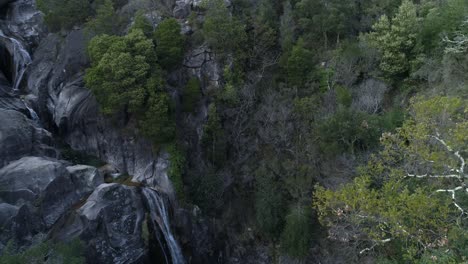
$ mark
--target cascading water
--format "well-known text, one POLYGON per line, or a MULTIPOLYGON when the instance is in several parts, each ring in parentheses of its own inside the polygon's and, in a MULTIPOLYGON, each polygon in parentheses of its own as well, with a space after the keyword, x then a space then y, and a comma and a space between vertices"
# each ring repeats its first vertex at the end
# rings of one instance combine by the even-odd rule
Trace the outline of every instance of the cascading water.
POLYGON ((31 58, 28 52, 21 43, 17 40, 13 38, 6 36, 0 28, 0 37, 5 41, 3 41, 12 54, 13 58, 13 63, 15 68, 12 83, 13 81, 13 92, 16 92, 18 89, 28 65, 32 62, 31 58))
POLYGON ((165 206, 164 199, 155 190, 148 188, 143 188, 143 194, 147 200, 150 211, 150 217, 153 223, 156 223, 163 234, 171 255, 171 264, 184 264, 185 262, 179 246, 177 242, 172 234, 169 222, 168 212, 165 206))

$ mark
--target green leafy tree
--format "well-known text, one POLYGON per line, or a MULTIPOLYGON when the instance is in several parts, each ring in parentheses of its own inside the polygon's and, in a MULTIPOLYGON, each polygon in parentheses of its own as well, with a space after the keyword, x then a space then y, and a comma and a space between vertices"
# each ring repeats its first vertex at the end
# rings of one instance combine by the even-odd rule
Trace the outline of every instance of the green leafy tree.
POLYGON ((295 12, 299 26, 304 33, 304 38, 311 42, 323 42, 325 48, 327 48, 331 37, 336 38, 336 43, 339 43, 340 37, 348 32, 352 31, 354 23, 353 19, 357 14, 355 1, 350 1, 330 0, 326 1, 314 0, 302 0, 297 2, 295 8, 295 12))
POLYGON ((155 143, 164 143, 173 141, 175 134, 175 123, 172 105, 168 94, 161 90, 156 90, 159 88, 152 88, 146 103, 146 109, 143 105, 143 117, 140 117, 139 122, 139 130, 144 136, 151 139, 155 143))
POLYGON ((288 84, 293 87, 304 88, 308 82, 310 82, 314 72, 314 57, 312 52, 304 47, 304 40, 300 38, 294 47, 293 47, 288 59, 286 69, 287 70, 288 84))
POLYGON ((171 18, 163 21, 159 24, 154 33, 153 39, 156 45, 156 53, 158 57, 160 65, 165 69, 172 70, 178 67, 182 63, 184 48, 185 38, 180 32, 180 26, 176 19, 171 18))
POLYGON ((206 41, 217 53, 222 54, 225 52, 230 52, 243 53, 243 48, 247 37, 244 26, 238 19, 231 14, 224 1, 225 0, 206 0, 203 5, 207 9, 203 28, 203 33, 206 41))
POLYGON ((392 134, 387 133, 382 136, 383 150, 371 159, 368 165, 360 169, 359 176, 351 183, 344 186, 339 190, 333 191, 318 187, 315 194, 315 205, 319 213, 321 222, 329 227, 330 237, 350 242, 354 241, 358 246, 359 254, 367 253, 377 247, 387 248, 390 252, 398 249, 403 253, 397 258, 414 263, 425 253, 438 250, 455 252, 453 257, 460 261, 466 257, 465 244, 466 232, 462 231, 458 236, 453 234, 466 227, 466 216, 468 207, 465 168, 465 155, 468 144, 466 110, 467 102, 458 98, 436 97, 426 100, 420 98, 412 101, 411 118, 405 122, 401 129, 392 134), (350 229, 342 228, 350 225, 355 228, 350 229))
POLYGON ((92 90, 101 106, 101 109, 104 114, 112 114, 127 109, 131 113, 136 113, 144 103, 147 92, 147 81, 152 73, 152 69, 156 64, 156 57, 154 51, 154 46, 151 40, 147 39, 141 31, 132 31, 129 35, 122 37, 112 37, 105 35, 96 37, 90 41, 88 52, 93 66, 87 70, 85 80, 87 87, 92 90))
POLYGON ((466 20, 466 15, 468 12, 468 2, 461 0, 447 0, 442 5, 433 7, 429 11, 423 22, 421 31, 418 37, 426 53, 431 53, 443 44, 440 40, 445 37, 452 38, 460 28, 460 25, 462 21, 466 20))
POLYGON ((87 18, 91 15, 92 9, 89 1, 77 0, 38 0, 37 3, 38 9, 44 14, 44 18, 46 23, 51 31, 58 31, 62 29, 71 29, 74 25, 79 25, 85 22, 87 18))
POLYGON ((174 138, 175 124, 173 117, 173 109, 171 105, 169 96, 163 90, 163 83, 157 62, 153 42, 145 36, 141 30, 133 30, 127 35, 122 37, 103 35, 94 38, 90 41, 88 52, 92 65, 86 72, 85 81, 87 87, 91 89, 101 107, 101 111, 106 115, 112 115, 122 112, 134 117, 137 121, 141 133, 156 143, 168 142, 174 138))
POLYGON ((121 21, 114 8, 112 0, 103 0, 98 2, 98 6, 96 10, 96 16, 88 22, 86 23, 86 27, 89 33, 93 35, 99 35, 104 34, 117 35, 119 32, 121 21))
POLYGON ((149 20, 145 17, 144 13, 140 10, 139 10, 136 15, 135 18, 134 23, 131 30, 139 29, 139 30, 143 31, 143 32, 147 38, 148 36, 148 38, 152 36, 154 29, 152 25, 149 20))
POLYGON ((342 86, 337 86, 336 91, 337 100, 339 104, 345 107, 350 107, 352 102, 352 95, 350 91, 346 88, 342 86))
POLYGON ((373 27, 373 31, 366 36, 371 45, 378 49, 381 53, 381 59, 380 68, 387 78, 391 80, 398 80, 408 75, 412 67, 411 63, 415 60, 417 53, 415 49, 417 43, 417 39, 419 24, 419 20, 417 16, 417 8, 411 1, 405 0, 400 7, 396 15, 391 20, 384 14, 380 19, 373 27))
POLYGON ((278 23, 277 19, 275 19, 277 16, 276 10, 276 6, 274 5, 278 5, 281 1, 269 0, 260 0, 256 13, 258 21, 267 27, 274 29, 277 29, 278 25, 278 23))
POLYGON ((290 213, 286 217, 286 222, 285 227, 281 235, 281 246, 284 252, 290 256, 301 259, 307 256, 310 247, 312 230, 311 219, 312 219, 311 210, 309 207, 303 207, 299 206, 297 207, 293 207, 290 213))

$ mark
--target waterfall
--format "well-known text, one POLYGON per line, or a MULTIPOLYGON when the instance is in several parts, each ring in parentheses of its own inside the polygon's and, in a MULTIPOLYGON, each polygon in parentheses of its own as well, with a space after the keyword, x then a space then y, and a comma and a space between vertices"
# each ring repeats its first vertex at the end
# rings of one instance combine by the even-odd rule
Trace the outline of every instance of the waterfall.
POLYGON ((164 198, 160 196, 159 193, 152 189, 144 188, 143 190, 143 194, 146 198, 150 211, 150 217, 153 223, 156 223, 163 234, 171 255, 172 264, 184 264, 185 262, 179 246, 177 242, 172 234, 169 222, 168 212, 165 206, 164 198))
POLYGON ((7 49, 10 48, 9 50, 12 54, 11 55, 13 58, 15 69, 15 74, 13 82, 13 91, 17 91, 22 80, 27 67, 32 61, 30 56, 28 52, 19 41, 13 38, 6 36, 0 28, 0 38, 2 38, 6 41, 7 49))

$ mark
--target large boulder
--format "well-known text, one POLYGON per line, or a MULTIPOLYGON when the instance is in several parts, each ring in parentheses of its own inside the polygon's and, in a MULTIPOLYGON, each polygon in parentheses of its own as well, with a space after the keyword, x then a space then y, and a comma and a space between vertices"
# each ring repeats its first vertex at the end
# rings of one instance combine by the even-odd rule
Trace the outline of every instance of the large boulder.
POLYGON ((0 166, 4 166, 9 162, 20 158, 27 155, 40 155, 55 156, 56 154, 55 150, 50 147, 52 141, 51 134, 38 126, 35 122, 22 113, 13 110, 3 109, 0 112, 0 138, 0 166))
POLYGON ((48 158, 38 157, 24 157, 0 169, 0 226, 3 230, 0 236, 0 250, 10 239, 14 239, 21 246, 28 245, 35 235, 47 232, 57 221, 63 215, 93 191, 99 185, 104 182, 96 168, 81 165, 71 166, 66 162, 48 158))
POLYGON ((67 217, 57 226, 52 234, 52 239, 65 240, 69 240, 78 237, 87 243, 87 258, 90 263, 142 263, 147 257, 148 253, 142 235, 142 229, 145 213, 145 209, 139 191, 137 187, 131 187, 118 184, 101 184, 88 199, 86 203, 67 217))

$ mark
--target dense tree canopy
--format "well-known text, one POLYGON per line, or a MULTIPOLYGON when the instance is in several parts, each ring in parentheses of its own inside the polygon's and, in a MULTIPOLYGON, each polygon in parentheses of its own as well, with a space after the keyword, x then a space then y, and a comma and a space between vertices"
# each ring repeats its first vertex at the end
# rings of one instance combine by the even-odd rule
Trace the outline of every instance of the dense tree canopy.
MULTIPOLYGON (((411 117, 396 133, 384 134, 382 138, 384 149, 370 161, 368 165, 362 168, 360 175, 350 184, 335 192, 318 187, 315 202, 322 222, 330 227, 331 235, 348 242, 354 242, 361 247, 361 254, 387 243, 394 247, 401 246, 400 242, 406 241, 407 245, 403 250, 405 254, 400 257, 409 261, 413 261, 426 251, 449 249, 454 250, 456 258, 462 258, 463 254, 456 256, 464 248, 451 248, 459 242, 452 241, 451 232, 459 232, 466 224, 467 205, 465 165, 465 152, 468 145, 466 110, 466 101, 459 98, 437 97, 429 100, 416 99, 412 104, 411 117), (352 225, 354 229, 345 229, 348 224, 352 225)), ((463 236, 467 236, 465 229, 463 236)))

